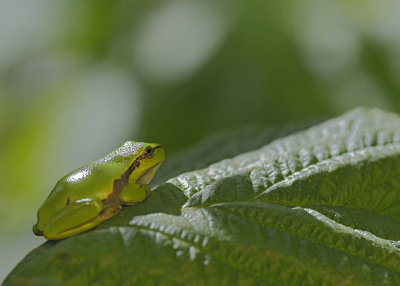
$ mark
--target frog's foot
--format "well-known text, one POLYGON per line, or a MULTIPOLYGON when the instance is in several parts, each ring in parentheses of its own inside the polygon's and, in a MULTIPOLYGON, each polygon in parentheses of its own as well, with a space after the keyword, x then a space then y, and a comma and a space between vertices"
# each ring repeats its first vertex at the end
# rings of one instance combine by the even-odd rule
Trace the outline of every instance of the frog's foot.
POLYGON ((147 198, 150 194, 151 191, 149 186, 147 184, 143 185, 135 184, 129 184, 122 189, 120 196, 121 203, 125 205, 135 205, 141 202, 147 198))
POLYGON ((107 207, 106 205, 99 215, 101 217, 105 220, 106 220, 116 215, 122 208, 123 207, 119 204, 114 204, 114 205, 107 207))
POLYGON ((37 225, 36 223, 33 227, 33 231, 35 235, 40 236, 44 235, 43 234, 43 230, 42 232, 37 225))

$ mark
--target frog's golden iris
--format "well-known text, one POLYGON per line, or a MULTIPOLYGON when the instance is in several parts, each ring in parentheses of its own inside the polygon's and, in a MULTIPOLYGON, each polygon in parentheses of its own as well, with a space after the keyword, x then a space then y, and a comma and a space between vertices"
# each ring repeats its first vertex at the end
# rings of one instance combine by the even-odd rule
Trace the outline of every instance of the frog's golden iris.
POLYGON ((102 158, 77 169, 60 179, 38 211, 38 221, 33 227, 33 232, 37 235, 44 235, 47 239, 56 240, 71 236, 89 230, 118 213, 122 205, 135 205, 146 199, 151 194, 148 184, 165 158, 164 150, 159 144, 128 141, 119 148, 102 158))

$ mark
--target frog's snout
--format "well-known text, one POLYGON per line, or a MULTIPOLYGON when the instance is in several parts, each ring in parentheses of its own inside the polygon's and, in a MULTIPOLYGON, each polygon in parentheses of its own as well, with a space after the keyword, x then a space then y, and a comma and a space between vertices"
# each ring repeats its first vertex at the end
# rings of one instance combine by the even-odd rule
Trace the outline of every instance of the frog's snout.
POLYGON ((32 228, 35 235, 40 236, 44 235, 43 234, 43 233, 38 227, 36 223, 34 226, 33 224, 33 228, 32 228))

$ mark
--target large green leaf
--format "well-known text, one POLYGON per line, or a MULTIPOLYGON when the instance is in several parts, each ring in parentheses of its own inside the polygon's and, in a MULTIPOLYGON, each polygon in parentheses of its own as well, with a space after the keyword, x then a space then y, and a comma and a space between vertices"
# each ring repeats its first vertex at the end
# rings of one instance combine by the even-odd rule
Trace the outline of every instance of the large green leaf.
POLYGON ((145 202, 137 206, 125 208, 121 213, 92 231, 57 242, 48 242, 34 250, 23 259, 5 280, 5 285, 179 285, 190 283, 196 285, 400 285, 400 185, 400 116, 373 109, 357 109, 340 117, 287 137, 274 141, 260 149, 218 162, 204 169, 182 174, 160 185, 145 202))
POLYGON ((159 183, 176 176, 184 172, 204 168, 215 162, 241 154, 261 147, 275 139, 282 137, 297 131, 303 130, 313 125, 322 121, 320 118, 316 120, 311 120, 295 124, 290 124, 283 126, 277 126, 265 128, 260 128, 259 126, 251 125, 243 127, 233 130, 215 134, 210 136, 191 147, 169 156, 163 166, 158 172, 155 178, 152 182, 159 183))

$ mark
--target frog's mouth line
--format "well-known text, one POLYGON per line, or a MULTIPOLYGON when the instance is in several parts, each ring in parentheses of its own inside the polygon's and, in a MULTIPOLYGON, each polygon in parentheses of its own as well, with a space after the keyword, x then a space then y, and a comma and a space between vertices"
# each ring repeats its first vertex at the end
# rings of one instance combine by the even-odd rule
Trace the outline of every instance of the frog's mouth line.
MULTIPOLYGON (((126 171, 121 177, 121 179, 126 180, 128 180, 130 175, 132 174, 134 170, 138 168, 140 165, 140 161, 145 155, 143 154, 141 155, 135 159, 135 160, 129 167, 126 171)), ((162 161, 160 162, 152 167, 151 166, 148 170, 150 170, 157 165, 162 163, 164 161, 162 161)), ((155 150, 162 147, 163 146, 159 145, 155 147, 152 149, 155 150)), ((141 177, 144 175, 143 173, 141 177)), ((145 173, 147 173, 147 170, 146 171, 145 173)))

